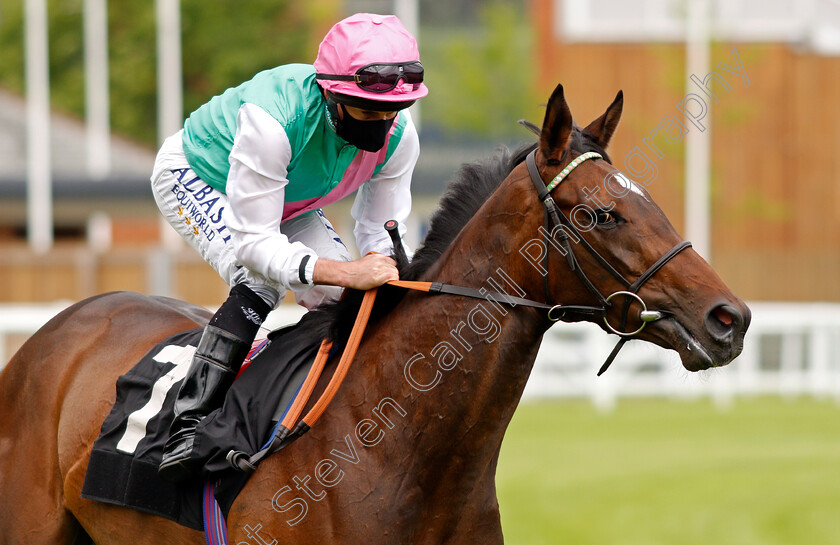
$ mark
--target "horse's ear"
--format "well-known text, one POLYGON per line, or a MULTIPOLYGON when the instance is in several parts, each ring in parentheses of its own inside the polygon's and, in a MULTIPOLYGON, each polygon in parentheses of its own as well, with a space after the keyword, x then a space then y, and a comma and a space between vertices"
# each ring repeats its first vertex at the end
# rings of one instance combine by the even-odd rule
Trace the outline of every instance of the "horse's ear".
POLYGON ((539 144, 541 152, 547 161, 559 161, 564 151, 568 148, 573 128, 573 122, 571 112, 565 99, 562 85, 558 84, 551 96, 547 105, 545 118, 541 132, 539 144))
POLYGON ((581 131, 592 138, 601 147, 606 149, 618 125, 622 113, 623 105, 623 92, 620 90, 612 103, 607 109, 605 113, 581 131))

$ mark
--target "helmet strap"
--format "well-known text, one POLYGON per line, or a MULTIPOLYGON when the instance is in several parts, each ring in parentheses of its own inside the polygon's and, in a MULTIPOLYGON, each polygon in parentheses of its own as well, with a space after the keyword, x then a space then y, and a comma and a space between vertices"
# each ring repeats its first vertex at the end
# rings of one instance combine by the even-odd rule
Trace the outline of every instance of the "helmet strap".
MULTIPOLYGON (((339 112, 339 103, 328 93, 326 100, 326 116, 327 122, 337 134, 341 135, 342 123, 341 116, 339 112)), ((346 109, 343 115, 347 115, 346 109)))

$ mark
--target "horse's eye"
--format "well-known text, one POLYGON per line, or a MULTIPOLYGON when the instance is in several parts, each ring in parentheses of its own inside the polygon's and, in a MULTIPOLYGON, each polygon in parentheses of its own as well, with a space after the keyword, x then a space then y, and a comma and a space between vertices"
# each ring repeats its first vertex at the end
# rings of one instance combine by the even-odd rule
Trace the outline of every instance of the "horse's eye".
POLYGON ((614 214, 607 210, 600 209, 595 211, 597 224, 602 225, 615 223, 616 219, 614 214))

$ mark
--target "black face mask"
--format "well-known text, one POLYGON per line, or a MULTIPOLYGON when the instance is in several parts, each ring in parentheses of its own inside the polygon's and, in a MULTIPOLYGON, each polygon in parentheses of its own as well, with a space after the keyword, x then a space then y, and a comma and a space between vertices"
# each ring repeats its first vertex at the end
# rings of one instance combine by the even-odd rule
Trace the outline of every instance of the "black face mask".
POLYGON ((362 150, 372 152, 379 151, 384 146, 386 138, 396 117, 382 120, 359 120, 351 116, 345 108, 343 114, 343 119, 339 119, 338 110, 339 105, 332 99, 327 99, 328 117, 334 126, 338 135, 352 145, 362 150))

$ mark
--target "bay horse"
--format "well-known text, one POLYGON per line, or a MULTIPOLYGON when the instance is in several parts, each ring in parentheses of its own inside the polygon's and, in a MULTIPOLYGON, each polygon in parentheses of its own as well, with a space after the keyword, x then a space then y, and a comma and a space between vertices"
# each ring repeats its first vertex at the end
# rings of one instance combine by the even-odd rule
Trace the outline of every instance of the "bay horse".
MULTIPOLYGON (((526 384, 543 334, 557 317, 538 308, 449 295, 433 295, 383 288, 379 310, 372 316, 349 375, 324 416, 308 434, 262 462, 231 507, 227 520, 231 544, 322 543, 379 545, 503 543, 494 475, 502 440, 526 384)), ((551 95, 537 144, 514 153, 502 150, 492 160, 463 167, 443 200, 425 242, 409 265, 401 267, 401 277, 478 288, 503 286, 512 295, 584 309, 578 318, 598 322, 606 331, 631 332, 644 325, 633 337, 678 351, 685 369, 694 371, 727 364, 740 353, 750 317, 749 308, 733 294, 706 261, 685 244, 645 189, 616 172, 605 150, 619 122, 624 99, 620 92, 604 114, 582 130, 574 122, 560 85, 551 95), (566 168, 566 178, 548 194, 531 180, 533 169, 543 187, 566 168), (556 203, 563 227, 549 221, 551 203, 556 203), (605 304, 601 293, 630 292, 605 304), (584 310, 601 307, 603 316, 584 310)), ((91 297, 59 313, 20 348, 0 379, 0 544, 203 544, 203 534, 155 516, 79 497, 93 442, 114 401, 114 383, 157 343, 173 333, 204 326, 210 313, 181 301, 122 292, 91 297)), ((350 321, 347 309, 360 299, 351 294, 342 303, 314 313, 321 328, 340 339, 350 321)))

